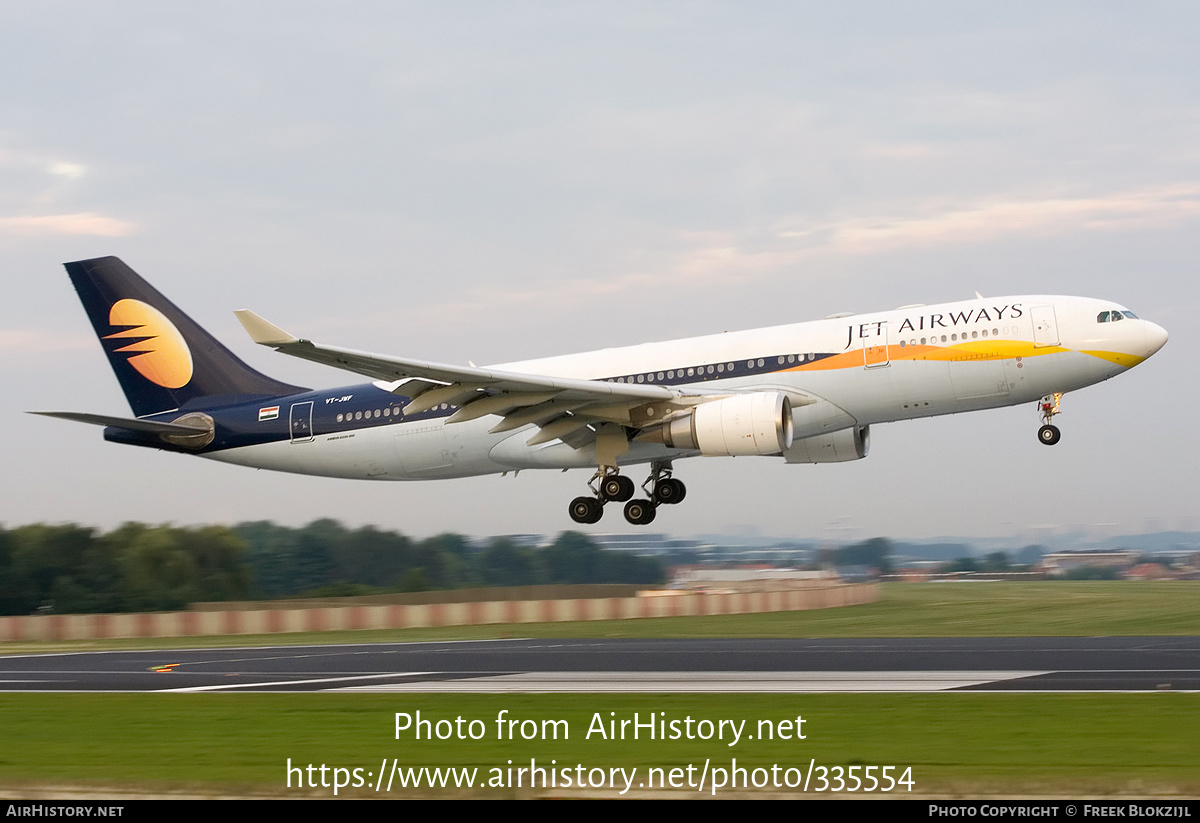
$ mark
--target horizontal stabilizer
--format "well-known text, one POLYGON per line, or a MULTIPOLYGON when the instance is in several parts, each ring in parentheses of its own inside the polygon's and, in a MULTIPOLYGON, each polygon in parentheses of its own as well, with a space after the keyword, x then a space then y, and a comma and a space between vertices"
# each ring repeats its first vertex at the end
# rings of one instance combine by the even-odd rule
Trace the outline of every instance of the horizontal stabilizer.
POLYGON ((90 424, 165 435, 200 435, 209 433, 210 429, 203 427, 138 419, 134 419, 92 414, 67 412, 28 412, 37 415, 52 417, 90 424))

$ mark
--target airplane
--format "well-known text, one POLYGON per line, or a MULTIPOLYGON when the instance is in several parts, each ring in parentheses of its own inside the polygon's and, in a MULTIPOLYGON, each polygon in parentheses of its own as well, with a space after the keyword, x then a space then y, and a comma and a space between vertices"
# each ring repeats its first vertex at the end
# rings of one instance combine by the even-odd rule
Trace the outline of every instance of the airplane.
POLYGON ((659 507, 683 502, 687 486, 674 476, 676 460, 698 456, 770 456, 792 463, 843 462, 867 457, 873 424, 1037 402, 1040 442, 1054 446, 1062 435, 1053 422, 1064 394, 1114 377, 1155 354, 1168 340, 1167 331, 1111 301, 1079 297, 1027 295, 903 307, 894 310, 619 348, 485 367, 452 365, 355 351, 298 338, 248 310, 234 312, 253 341, 291 356, 344 369, 372 381, 323 391, 284 383, 253 370, 115 256, 64 264, 134 413, 134 418, 71 412, 35 413, 103 426, 105 440, 196 455, 232 464, 310 475, 378 480, 444 479, 534 469, 595 468, 586 493, 570 502, 569 516, 581 525, 599 522, 607 503, 624 504, 624 517, 634 526, 651 523, 659 507), (625 469, 649 463, 642 497, 625 469))

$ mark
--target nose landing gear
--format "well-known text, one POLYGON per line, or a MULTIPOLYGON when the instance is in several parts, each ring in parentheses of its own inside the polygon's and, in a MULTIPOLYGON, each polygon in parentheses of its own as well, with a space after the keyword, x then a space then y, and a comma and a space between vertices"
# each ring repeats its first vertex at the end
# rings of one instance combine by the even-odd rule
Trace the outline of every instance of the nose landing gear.
POLYGON ((1061 431, 1050 422, 1053 417, 1061 412, 1060 408, 1062 393, 1055 393, 1043 397, 1039 402, 1039 408, 1042 414, 1043 425, 1039 428, 1038 437, 1041 443, 1052 446, 1058 443, 1061 438, 1061 431))

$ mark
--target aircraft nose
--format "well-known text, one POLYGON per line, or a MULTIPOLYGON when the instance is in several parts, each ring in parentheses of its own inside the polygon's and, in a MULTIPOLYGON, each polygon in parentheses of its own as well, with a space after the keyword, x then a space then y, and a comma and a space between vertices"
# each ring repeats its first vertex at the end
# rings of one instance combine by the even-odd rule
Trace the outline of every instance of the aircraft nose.
POLYGON ((1145 322, 1145 333, 1146 357, 1151 356, 1163 347, 1168 339, 1168 333, 1160 326, 1151 322, 1145 322))

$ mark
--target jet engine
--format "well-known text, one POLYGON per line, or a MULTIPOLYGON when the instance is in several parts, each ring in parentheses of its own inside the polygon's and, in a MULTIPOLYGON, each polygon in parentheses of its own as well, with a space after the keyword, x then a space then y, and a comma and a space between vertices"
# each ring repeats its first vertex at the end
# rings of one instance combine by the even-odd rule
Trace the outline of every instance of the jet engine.
POLYGON ((777 392, 758 392, 733 396, 704 403, 662 424, 661 433, 662 443, 672 448, 695 450, 706 456, 779 455, 792 445, 793 425, 790 399, 785 394, 777 392))
POLYGON ((827 434, 808 437, 796 440, 783 453, 787 463, 822 463, 843 462, 865 458, 869 452, 870 436, 869 426, 857 426, 827 434))

